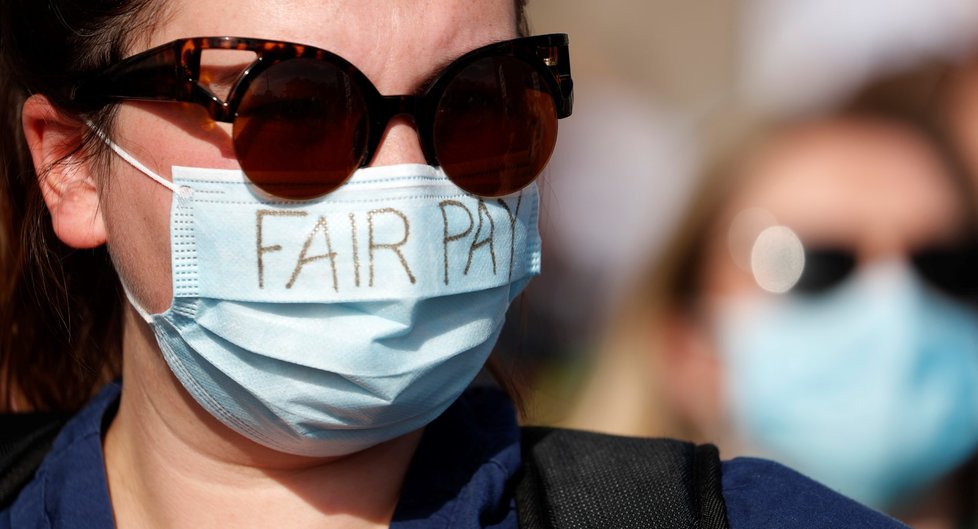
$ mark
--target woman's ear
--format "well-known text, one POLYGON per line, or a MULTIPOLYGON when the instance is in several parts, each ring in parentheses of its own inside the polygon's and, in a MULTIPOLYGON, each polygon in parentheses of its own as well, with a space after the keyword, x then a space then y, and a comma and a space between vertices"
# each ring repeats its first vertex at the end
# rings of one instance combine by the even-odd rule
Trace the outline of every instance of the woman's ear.
POLYGON ((27 143, 30 150, 42 194, 51 216, 55 233, 68 246, 76 248, 94 248, 106 242, 106 236, 97 186, 91 170, 90 160, 77 151, 86 134, 85 126, 59 113, 44 95, 32 95, 25 102, 22 114, 22 121, 27 143))

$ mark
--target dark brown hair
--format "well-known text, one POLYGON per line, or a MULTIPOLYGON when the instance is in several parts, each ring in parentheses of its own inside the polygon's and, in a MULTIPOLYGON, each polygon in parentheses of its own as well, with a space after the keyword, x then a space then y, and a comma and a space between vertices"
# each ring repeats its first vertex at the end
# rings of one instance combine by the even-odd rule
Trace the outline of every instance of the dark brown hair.
MULTIPOLYGON (((122 305, 118 281, 105 249, 71 250, 54 236, 22 130, 20 110, 29 94, 44 94, 59 112, 75 116, 67 97, 68 88, 84 75, 125 56, 128 34, 149 27, 160 6, 154 0, 5 0, 0 17, 0 102, 5 109, 0 139, 0 285, 0 410, 15 407, 49 410, 70 410, 78 408, 104 380, 120 373, 122 305)), ((102 127, 108 127, 111 107, 83 116, 102 127)), ((75 147, 75 152, 93 156, 102 151, 90 137, 75 147)))
POLYGON ((519 36, 527 36, 531 35, 531 31, 526 11, 526 6, 529 0, 514 0, 516 10, 517 28, 519 36))
MULTIPOLYGON (((127 36, 148 33, 163 14, 163 0, 5 0, 0 7, 0 104, 5 111, 0 119, 0 275, 0 412, 15 409, 70 411, 82 406, 102 383, 121 374, 123 298, 119 282, 105 247, 74 251, 56 238, 36 179, 46 169, 33 167, 20 119, 23 102, 32 94, 44 94, 59 112, 92 121, 99 130, 111 130, 112 106, 84 116, 75 110, 68 99, 69 88, 85 76, 126 56, 127 36)), ((90 134, 74 150, 104 167, 107 162, 104 145, 90 134)), ((524 0, 514 0, 519 34, 529 35, 524 0)))

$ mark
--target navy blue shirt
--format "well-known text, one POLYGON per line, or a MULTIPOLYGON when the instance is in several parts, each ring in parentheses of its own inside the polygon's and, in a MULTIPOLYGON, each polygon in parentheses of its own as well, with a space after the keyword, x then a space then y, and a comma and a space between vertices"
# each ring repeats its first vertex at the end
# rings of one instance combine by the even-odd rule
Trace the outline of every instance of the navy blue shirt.
MULTIPOLYGON (((427 427, 407 475, 391 527, 395 529, 517 529, 517 521, 512 484, 521 467, 520 432, 511 406, 497 390, 471 388, 437 420, 427 427)), ((14 504, 0 514, 0 528, 114 528, 101 443, 104 427, 115 413, 121 386, 112 383, 64 427, 32 481, 23 489, 14 504)), ((741 457, 722 464, 722 487, 731 529, 786 529, 897 528, 903 526, 884 516, 859 505, 776 463, 741 457)))

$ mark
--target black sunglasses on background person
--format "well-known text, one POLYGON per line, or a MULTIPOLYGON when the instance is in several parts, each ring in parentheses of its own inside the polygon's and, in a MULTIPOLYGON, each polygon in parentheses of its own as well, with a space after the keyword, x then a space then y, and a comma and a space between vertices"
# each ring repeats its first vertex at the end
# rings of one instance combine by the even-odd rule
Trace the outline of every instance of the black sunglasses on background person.
POLYGON ((292 199, 306 199, 329 193, 343 184, 356 169, 368 165, 391 118, 405 114, 413 119, 427 163, 441 167, 452 182, 469 193, 487 197, 506 196, 530 184, 546 165, 556 142, 557 120, 572 113, 573 91, 566 34, 556 34, 520 38, 491 44, 466 53, 443 68, 418 95, 382 95, 361 71, 342 57, 325 50, 300 44, 239 37, 201 37, 175 40, 120 61, 75 85, 69 98, 82 109, 94 109, 121 100, 175 101, 202 105, 213 120, 233 124, 233 148, 239 164, 251 182, 272 195, 292 199), (237 50, 253 52, 256 57, 235 79, 225 101, 202 83, 201 58, 204 50, 237 50))
MULTIPOLYGON (((931 285, 947 295, 960 301, 978 304, 978 237, 950 244, 935 245, 910 252, 907 259, 917 274, 931 285)), ((842 247, 806 247, 804 269, 800 278, 790 292, 813 295, 829 291, 842 283, 854 272, 858 265, 856 256, 853 252, 842 247)))

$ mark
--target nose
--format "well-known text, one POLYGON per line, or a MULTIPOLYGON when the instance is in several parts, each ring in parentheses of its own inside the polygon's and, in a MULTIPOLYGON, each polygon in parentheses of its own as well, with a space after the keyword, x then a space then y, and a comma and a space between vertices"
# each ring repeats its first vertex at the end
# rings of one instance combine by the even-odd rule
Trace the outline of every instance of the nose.
POLYGON ((391 119, 369 165, 370 167, 411 163, 425 164, 426 162, 420 143, 420 139, 416 127, 411 119, 404 114, 391 119))

